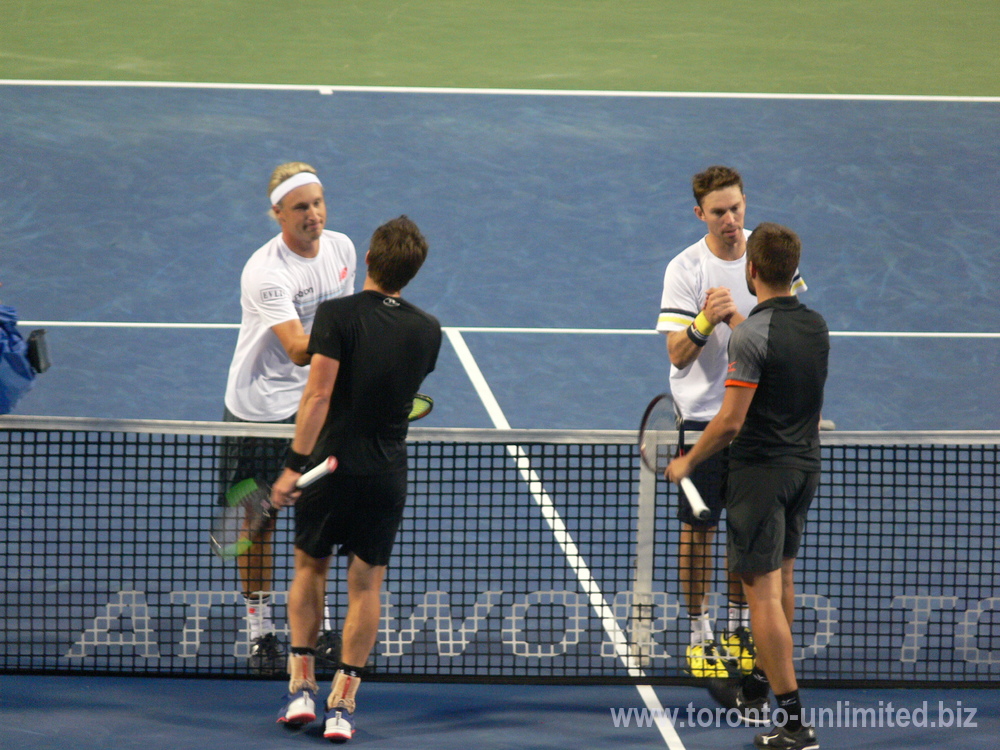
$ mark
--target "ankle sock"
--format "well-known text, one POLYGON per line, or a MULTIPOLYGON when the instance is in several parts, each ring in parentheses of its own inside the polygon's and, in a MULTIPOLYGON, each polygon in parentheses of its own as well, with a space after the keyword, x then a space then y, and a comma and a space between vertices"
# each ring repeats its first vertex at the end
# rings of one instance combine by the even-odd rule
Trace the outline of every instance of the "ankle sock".
POLYGON ((259 593, 249 595, 244 595, 250 639, 254 640, 268 633, 274 632, 275 628, 271 618, 271 595, 259 593))
POLYGON ((735 633, 738 627, 743 627, 749 629, 749 608, 745 605, 730 603, 728 607, 728 623, 727 625, 729 633, 735 633))
POLYGON ((749 700, 756 700, 760 698, 766 697, 769 691, 769 683, 765 673, 757 666, 754 667, 751 673, 742 678, 741 685, 743 691, 743 695, 749 700))
POLYGON ((776 700, 779 708, 784 710, 787 714, 787 719, 785 724, 785 728, 793 732, 800 730, 803 725, 801 718, 802 712, 802 708, 798 690, 780 695, 776 695, 776 700))
POLYGON ((690 615, 691 621, 691 645, 694 645, 710 641, 714 638, 708 612, 700 614, 694 614, 690 615))

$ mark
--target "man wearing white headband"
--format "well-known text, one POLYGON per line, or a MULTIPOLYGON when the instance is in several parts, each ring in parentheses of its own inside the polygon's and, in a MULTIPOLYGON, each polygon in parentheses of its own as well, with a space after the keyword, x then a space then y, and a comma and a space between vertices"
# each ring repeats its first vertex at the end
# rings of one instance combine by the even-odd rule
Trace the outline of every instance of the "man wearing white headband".
MULTIPOLYGON (((226 386, 224 421, 293 423, 301 395, 309 373, 307 348, 315 311, 321 302, 354 293, 356 250, 348 236, 325 229, 326 211, 323 188, 314 168, 299 161, 277 166, 267 186, 272 215, 282 230, 248 259, 241 275, 242 320, 226 386)), ((277 638, 270 611, 273 568, 271 541, 274 525, 273 519, 238 562, 246 607, 250 642, 249 665, 254 672, 267 674, 285 671, 284 647, 277 638)), ((242 480, 252 478, 268 485, 281 470, 289 442, 285 440, 233 436, 224 440, 222 493, 242 480)), ((333 633, 324 633, 324 641, 331 659, 338 659, 333 633)))

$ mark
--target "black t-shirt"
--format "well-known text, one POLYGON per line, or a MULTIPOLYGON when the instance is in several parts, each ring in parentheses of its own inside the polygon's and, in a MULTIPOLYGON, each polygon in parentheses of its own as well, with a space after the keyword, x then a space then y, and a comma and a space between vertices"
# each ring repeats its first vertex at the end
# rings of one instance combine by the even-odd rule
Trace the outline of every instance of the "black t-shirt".
POLYGON ((327 417, 313 453, 314 460, 333 455, 338 459, 338 473, 373 474, 399 470, 406 467, 406 438, 412 399, 427 374, 434 370, 441 342, 441 328, 437 319, 401 298, 389 297, 373 291, 365 291, 351 296, 326 301, 318 307, 307 350, 339 361, 339 368, 327 417))
POLYGON ((828 368, 829 332, 823 317, 808 308, 795 297, 776 297, 757 305, 746 319, 734 329, 729 344, 729 371, 725 385, 756 388, 743 428, 731 444, 730 457, 732 462, 765 463, 814 470, 820 469, 819 423, 828 368))

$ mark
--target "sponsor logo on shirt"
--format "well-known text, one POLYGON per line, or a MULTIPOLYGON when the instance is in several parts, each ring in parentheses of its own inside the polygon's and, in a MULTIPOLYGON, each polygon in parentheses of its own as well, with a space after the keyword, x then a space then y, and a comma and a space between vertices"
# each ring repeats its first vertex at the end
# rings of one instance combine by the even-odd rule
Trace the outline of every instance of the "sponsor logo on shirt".
POLYGON ((296 294, 294 298, 297 302, 308 295, 313 293, 314 289, 313 286, 308 288, 300 291, 296 294))
POLYGON ((261 290, 261 297, 262 301, 267 301, 280 299, 285 296, 285 291, 281 288, 270 288, 261 290))
POLYGON ((397 299, 391 297, 387 297, 383 299, 383 304, 388 307, 398 307, 401 305, 397 299))
POLYGON ((735 373, 736 369, 737 361, 734 361, 729 363, 728 368, 728 373, 735 373))
POLYGON ((347 278, 349 272, 347 266, 343 267, 340 273, 340 280, 343 281, 347 278))

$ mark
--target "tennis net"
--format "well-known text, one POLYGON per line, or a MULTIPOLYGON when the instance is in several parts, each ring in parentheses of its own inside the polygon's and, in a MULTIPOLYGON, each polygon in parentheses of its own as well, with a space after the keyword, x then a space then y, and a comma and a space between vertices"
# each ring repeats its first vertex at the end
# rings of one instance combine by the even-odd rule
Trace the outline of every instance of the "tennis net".
MULTIPOLYGON (((684 682, 688 631, 678 588, 676 490, 641 470, 633 432, 463 430, 413 427, 409 502, 385 584, 381 628, 369 668, 375 678, 489 681, 684 682)), ((0 537, 3 637, 0 672, 106 673, 247 676, 248 636, 235 566, 212 555, 207 533, 219 493, 223 441, 230 436, 290 437, 291 426, 4 416, 0 421, 0 489, 8 506, 0 537)), ((1000 433, 937 432, 933 433, 825 433, 823 481, 812 510, 797 568, 799 613, 795 628, 797 669, 804 683, 997 685, 1000 681, 1000 569, 997 562, 997 471, 1000 433)), ((275 615, 284 627, 284 598, 291 572, 291 516, 284 513, 276 531, 275 615)), ((329 602, 338 621, 347 609, 341 576, 333 566, 329 602)), ((708 601, 713 614, 725 619, 724 577, 720 571, 708 601)))

